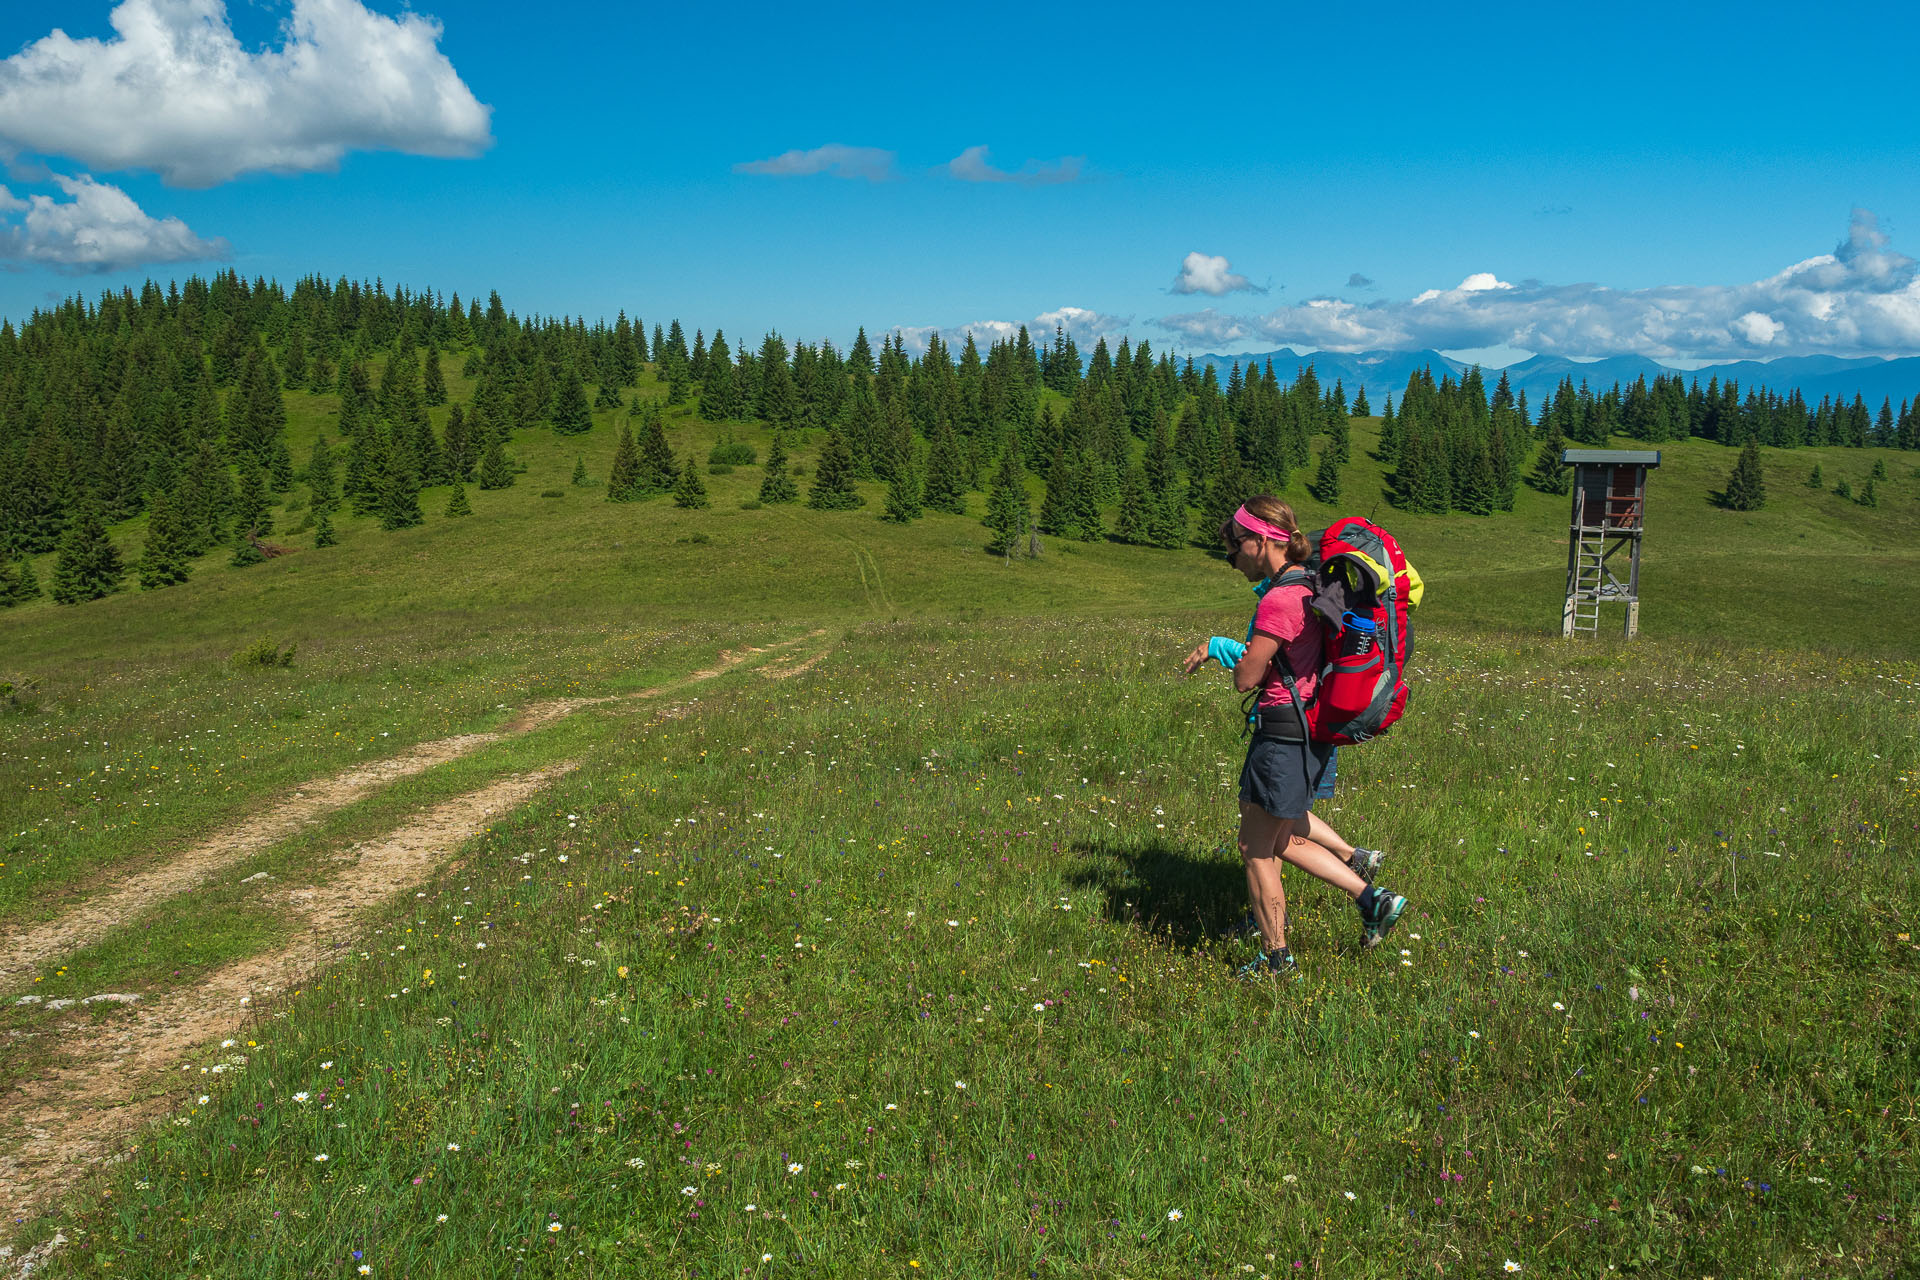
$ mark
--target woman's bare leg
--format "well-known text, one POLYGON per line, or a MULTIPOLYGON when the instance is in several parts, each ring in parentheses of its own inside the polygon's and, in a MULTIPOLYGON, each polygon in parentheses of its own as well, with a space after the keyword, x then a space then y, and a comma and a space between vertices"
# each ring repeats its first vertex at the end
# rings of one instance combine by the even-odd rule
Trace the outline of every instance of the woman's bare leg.
POLYGON ((1337 855, 1344 860, 1352 858, 1356 847, 1348 842, 1326 822, 1310 811, 1303 829, 1296 822, 1296 828, 1310 840, 1337 855))
POLYGON ((1245 869, 1252 910, 1267 952, 1286 948, 1286 907, 1280 854, 1288 846, 1293 820, 1276 818, 1250 802, 1242 801, 1238 843, 1245 869))
POLYGON ((1281 858, 1357 899, 1366 887, 1366 882, 1354 872, 1345 859, 1316 842, 1293 834, 1281 854, 1281 858))

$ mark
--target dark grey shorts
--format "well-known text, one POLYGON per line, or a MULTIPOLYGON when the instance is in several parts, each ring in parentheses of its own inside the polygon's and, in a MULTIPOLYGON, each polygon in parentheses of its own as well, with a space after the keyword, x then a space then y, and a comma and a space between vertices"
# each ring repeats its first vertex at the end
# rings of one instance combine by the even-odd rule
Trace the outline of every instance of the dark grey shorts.
POLYGON ((1300 819, 1309 812, 1314 795, 1331 769, 1335 748, 1332 744, 1286 742, 1256 736, 1250 743, 1240 780, 1240 800, 1256 805, 1275 818, 1300 819))

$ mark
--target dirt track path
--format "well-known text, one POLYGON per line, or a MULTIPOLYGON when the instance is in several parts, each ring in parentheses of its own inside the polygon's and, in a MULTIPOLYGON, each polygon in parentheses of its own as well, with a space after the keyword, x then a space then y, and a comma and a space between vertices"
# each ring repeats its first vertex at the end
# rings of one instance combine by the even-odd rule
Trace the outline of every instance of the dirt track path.
POLYGON ((163 864, 127 878, 113 889, 81 903, 56 919, 0 935, 0 990, 12 986, 54 958, 91 945, 147 907, 185 891, 234 864, 394 782, 470 754, 498 741, 530 732, 590 706, 617 701, 655 698, 721 675, 758 655, 780 651, 823 634, 816 633, 765 647, 723 651, 714 665, 666 684, 631 694, 548 700, 530 705, 500 730, 451 737, 421 744, 390 759, 373 762, 306 785, 262 812, 194 846, 163 864))
POLYGON ((115 1151, 129 1132, 164 1112, 171 1105, 165 1091, 178 1085, 180 1070, 196 1047, 237 1035, 253 1003, 288 989, 322 966, 353 936, 356 917, 428 879, 458 846, 495 816, 523 804, 549 782, 578 766, 565 762, 505 779, 429 809, 380 841, 361 844, 354 864, 323 885, 271 892, 305 928, 293 944, 225 966, 188 990, 132 1006, 130 1022, 118 1019, 102 1027, 82 1020, 58 1027, 59 1057, 45 1074, 20 1086, 6 1101, 6 1119, 0 1123, 0 1208, 8 1217, 25 1218, 46 1208, 57 1195, 115 1151))
MULTIPOLYGON (((263 1002, 309 979, 354 937, 358 916, 430 878, 458 846, 495 816, 523 804, 544 786, 578 766, 562 762, 501 780, 427 809, 384 837, 357 845, 352 864, 320 886, 266 889, 304 930, 295 942, 274 952, 251 956, 213 973, 191 988, 132 1006, 131 1020, 58 1023, 59 1054, 44 1075, 21 1084, 0 1101, 0 1210, 18 1220, 48 1210, 77 1182, 125 1149, 126 1139, 172 1107, 168 1091, 179 1087, 180 1069, 201 1046, 234 1037, 263 1002)), ((776 653, 765 674, 782 679, 809 669, 830 651, 831 641, 809 656, 785 651, 826 634, 818 631, 780 644, 722 652, 714 665, 665 684, 631 694, 548 701, 532 705, 498 732, 445 739, 304 787, 287 801, 55 921, 0 942, 0 980, 17 966, 86 944, 151 905, 382 785, 597 704, 657 698, 726 673, 759 655, 776 653)))

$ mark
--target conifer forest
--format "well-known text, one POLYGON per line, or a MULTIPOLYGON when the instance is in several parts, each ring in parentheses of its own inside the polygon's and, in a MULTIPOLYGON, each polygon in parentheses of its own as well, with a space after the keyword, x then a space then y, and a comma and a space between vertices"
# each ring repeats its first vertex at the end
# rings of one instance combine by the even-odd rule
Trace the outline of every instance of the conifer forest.
MULTIPOLYGON (((955 349, 935 333, 911 356, 895 333, 874 344, 862 329, 845 349, 767 334, 756 341, 620 313, 613 322, 515 315, 502 302, 309 277, 291 287, 232 273, 66 301, 0 333, 0 603, 46 590, 65 603, 98 597, 134 578, 147 590, 185 581, 194 558, 225 547, 239 566, 274 556, 274 509, 302 485, 315 546, 333 542, 332 516, 343 507, 393 530, 422 522, 421 489, 456 483, 450 513, 470 510, 465 485, 494 490, 514 484, 514 432, 585 435, 595 408, 618 413, 613 455, 593 460, 612 502, 667 496, 684 507, 707 505, 700 467, 760 464, 731 426, 758 422, 775 433, 760 501, 838 510, 861 505, 856 479, 887 485, 885 520, 912 520, 926 510, 964 513, 967 493, 982 490, 994 548, 1009 553, 1034 534, 1172 548, 1203 541, 1247 492, 1282 489, 1303 470, 1317 498, 1339 502, 1350 416, 1371 416, 1365 393, 1321 385, 1312 367, 1214 367, 1125 340, 1084 353, 1065 330, 955 349), (339 398, 333 429, 297 458, 286 440, 289 397, 332 393, 339 398), (676 405, 717 426, 719 441, 705 458, 675 457, 661 424, 676 405), (120 564, 105 528, 146 512, 146 544, 136 564, 120 564), (788 441, 819 444, 813 481, 805 493, 787 471, 788 441), (24 557, 58 551, 54 582, 38 583, 24 557), (472 381, 467 403, 449 403, 449 361, 472 381), (1045 487, 1031 515, 1024 485, 1031 474, 1045 487)), ((1519 484, 1564 493, 1560 449, 1624 436, 1651 444, 1697 437, 1726 444, 1920 447, 1920 406, 1827 401, 1675 375, 1600 389, 1567 381, 1538 407, 1470 368, 1459 380, 1425 371, 1381 398, 1379 460, 1390 469, 1388 500, 1408 511, 1486 515, 1511 508, 1519 484)))

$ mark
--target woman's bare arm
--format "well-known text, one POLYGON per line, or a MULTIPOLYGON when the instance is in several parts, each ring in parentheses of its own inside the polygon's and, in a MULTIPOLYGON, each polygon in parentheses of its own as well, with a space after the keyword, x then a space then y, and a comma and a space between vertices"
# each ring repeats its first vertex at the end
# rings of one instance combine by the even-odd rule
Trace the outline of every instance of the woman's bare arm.
POLYGON ((1235 689, 1244 694, 1260 686, 1265 680, 1269 669, 1278 654, 1280 642, 1272 636, 1256 633, 1252 637, 1244 654, 1233 670, 1235 689))

